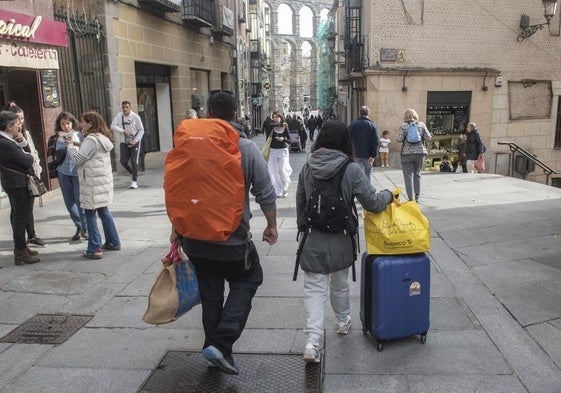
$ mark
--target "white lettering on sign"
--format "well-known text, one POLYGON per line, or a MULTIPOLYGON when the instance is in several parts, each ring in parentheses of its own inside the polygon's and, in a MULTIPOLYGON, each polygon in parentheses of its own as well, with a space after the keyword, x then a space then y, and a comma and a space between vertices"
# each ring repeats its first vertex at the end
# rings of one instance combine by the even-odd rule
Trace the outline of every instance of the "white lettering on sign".
POLYGON ((0 35, 21 38, 30 38, 35 37, 35 33, 40 25, 42 20, 42 16, 36 16, 31 24, 32 25, 24 25, 16 23, 16 19, 0 20, 0 35))

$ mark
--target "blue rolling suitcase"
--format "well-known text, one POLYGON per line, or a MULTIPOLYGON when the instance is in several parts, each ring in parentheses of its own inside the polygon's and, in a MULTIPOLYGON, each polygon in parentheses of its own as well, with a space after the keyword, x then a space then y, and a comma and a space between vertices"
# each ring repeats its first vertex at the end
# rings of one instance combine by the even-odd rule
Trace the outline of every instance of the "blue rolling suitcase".
POLYGON ((363 253, 361 264, 361 281, 360 316, 365 334, 369 331, 377 339, 378 351, 383 351, 383 341, 420 334, 421 343, 425 343, 429 324, 430 278, 430 261, 425 253, 389 256, 390 255, 377 256, 363 253))

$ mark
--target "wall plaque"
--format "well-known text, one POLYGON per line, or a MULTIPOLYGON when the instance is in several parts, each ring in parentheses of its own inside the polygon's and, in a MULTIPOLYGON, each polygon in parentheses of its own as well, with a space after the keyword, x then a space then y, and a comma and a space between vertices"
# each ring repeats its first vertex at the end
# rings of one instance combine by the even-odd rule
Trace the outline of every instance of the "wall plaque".
POLYGON ((382 48, 380 51, 380 60, 383 61, 396 61, 396 49, 392 49, 382 48))

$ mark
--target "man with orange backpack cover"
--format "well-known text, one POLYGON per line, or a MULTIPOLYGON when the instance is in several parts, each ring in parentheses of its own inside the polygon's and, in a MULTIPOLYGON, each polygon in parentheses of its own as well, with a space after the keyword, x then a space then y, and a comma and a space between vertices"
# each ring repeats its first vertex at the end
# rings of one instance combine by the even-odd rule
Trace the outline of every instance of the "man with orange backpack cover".
POLYGON ((207 106, 207 119, 183 120, 174 134, 175 148, 167 154, 164 184, 166 206, 172 225, 171 242, 180 241, 186 254, 196 267, 200 290, 205 339, 202 354, 210 362, 209 367, 216 367, 228 375, 239 375, 239 370, 232 356, 232 346, 242 333, 251 308, 251 301, 264 278, 257 251, 251 237, 249 221, 251 216, 249 192, 253 194, 267 221, 267 225, 263 232, 262 240, 271 245, 277 241, 276 210, 276 198, 266 164, 257 145, 246 137, 242 126, 233 122, 236 117, 236 106, 233 93, 222 91, 211 91, 207 106), (225 209, 239 197, 239 216, 231 223, 216 222, 238 214, 225 209), (207 165, 188 178, 181 178, 181 170, 192 170, 193 165, 207 165), (188 161, 190 156, 195 156, 210 145, 210 150, 204 153, 207 159, 188 161), (225 281, 229 283, 228 298, 224 301, 225 281), (222 157, 208 159, 208 154, 222 154, 222 157), (214 141, 209 140, 223 132, 225 136, 214 141), (223 224, 231 229, 214 229, 223 224), (220 148, 212 150, 212 144, 221 144, 220 148), (207 202, 206 209, 197 212, 207 202), (233 162, 233 166, 227 167, 228 162, 233 162))

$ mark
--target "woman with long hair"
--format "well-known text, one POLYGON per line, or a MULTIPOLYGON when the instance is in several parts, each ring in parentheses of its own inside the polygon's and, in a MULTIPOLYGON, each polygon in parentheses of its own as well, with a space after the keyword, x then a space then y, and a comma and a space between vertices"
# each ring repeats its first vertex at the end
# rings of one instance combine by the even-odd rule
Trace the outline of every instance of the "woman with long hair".
POLYGON ((284 117, 280 112, 277 111, 272 114, 272 123, 270 151, 268 162, 268 169, 277 197, 282 198, 287 195, 287 191, 291 181, 290 177, 292 173, 292 169, 289 162, 289 156, 290 136, 288 127, 284 117))
POLYGON ((102 249, 116 251, 121 249, 121 244, 112 215, 108 207, 113 201, 113 180, 110 153, 114 146, 112 133, 99 113, 93 111, 84 113, 81 117, 80 126, 84 139, 79 147, 71 140, 67 140, 67 153, 78 168, 77 169, 79 179, 80 197, 80 206, 84 209, 89 237, 87 249, 82 255, 87 259, 102 259, 102 249), (97 223, 97 215, 100 218, 105 236, 105 241, 103 244, 97 223))
MULTIPOLYGON (((16 103, 12 101, 6 106, 5 110, 15 113, 18 117, 20 121, 21 133, 23 136, 23 140, 17 143, 21 146, 19 147, 24 147, 28 146, 34 160, 33 165, 33 173, 39 178, 41 177, 42 169, 40 162, 39 154, 35 146, 25 118, 24 110, 20 107, 16 105, 16 103)), ((31 210, 31 219, 27 225, 26 230, 28 238, 27 242, 42 247, 46 246, 46 242, 36 235, 33 215, 34 197, 30 198, 31 210)))
POLYGON ((3 190, 7 193, 11 207, 10 218, 13 234, 15 265, 28 264, 39 262, 38 252, 28 248, 26 240, 26 228, 32 219, 32 201, 33 197, 28 187, 27 174, 34 174, 33 164, 34 160, 28 145, 21 147, 24 137, 21 131, 21 122, 16 113, 3 110, 0 114, 0 152, 0 180, 3 190))
POLYGON ((49 169, 51 177, 57 177, 65 205, 76 228, 76 233, 70 238, 74 241, 81 240, 79 238, 88 239, 86 222, 84 210, 80 206, 80 197, 77 167, 67 154, 67 142, 70 140, 75 144, 79 146, 83 137, 81 132, 77 131, 78 126, 78 122, 74 116, 68 112, 63 111, 58 115, 55 125, 55 134, 49 138, 48 145, 49 159, 49 169))
POLYGON ((337 334, 348 334, 351 324, 349 294, 349 268, 356 258, 356 235, 358 227, 358 217, 353 213, 349 213, 347 218, 343 215, 342 229, 335 232, 322 230, 310 223, 307 205, 314 187, 314 182, 331 179, 339 174, 343 201, 347 212, 353 212, 354 198, 358 200, 365 210, 373 212, 383 211, 389 203, 393 201, 394 196, 388 189, 377 193, 361 167, 353 161, 352 143, 347 127, 339 120, 330 120, 324 124, 313 145, 311 154, 299 175, 296 199, 298 230, 304 234, 300 260, 300 265, 305 274, 304 283, 304 302, 306 313, 306 327, 303 331, 308 335, 303 354, 305 362, 320 363, 321 338, 323 334, 323 326, 326 301, 329 293, 331 305, 337 320, 337 334))

